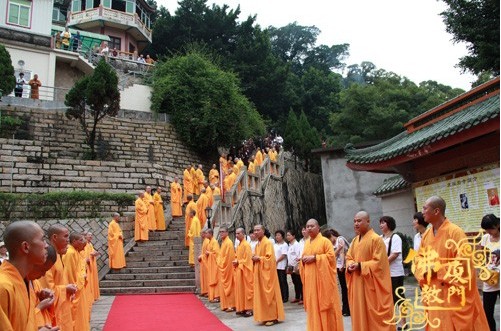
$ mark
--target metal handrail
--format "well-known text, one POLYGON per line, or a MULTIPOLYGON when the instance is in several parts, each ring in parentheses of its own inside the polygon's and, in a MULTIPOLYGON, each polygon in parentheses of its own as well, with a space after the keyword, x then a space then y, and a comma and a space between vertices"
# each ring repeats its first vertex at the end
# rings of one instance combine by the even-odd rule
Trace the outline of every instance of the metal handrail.
MULTIPOLYGON (((48 86, 43 85, 39 87, 39 100, 54 101, 64 101, 66 95, 71 88, 60 87, 48 86)), ((31 87, 25 83, 23 86, 22 98, 31 99, 31 87)), ((9 96, 16 97, 13 90, 9 96)))

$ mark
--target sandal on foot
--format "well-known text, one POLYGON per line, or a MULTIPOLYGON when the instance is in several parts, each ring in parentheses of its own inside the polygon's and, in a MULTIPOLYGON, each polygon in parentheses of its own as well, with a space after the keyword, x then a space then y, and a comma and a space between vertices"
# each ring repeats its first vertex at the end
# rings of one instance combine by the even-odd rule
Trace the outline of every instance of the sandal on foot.
POLYGON ((265 323, 265 326, 272 326, 278 323, 278 321, 276 320, 271 320, 273 321, 269 321, 265 323))
POLYGON ((253 316, 253 312, 251 311, 247 311, 242 315, 245 317, 249 317, 253 316))

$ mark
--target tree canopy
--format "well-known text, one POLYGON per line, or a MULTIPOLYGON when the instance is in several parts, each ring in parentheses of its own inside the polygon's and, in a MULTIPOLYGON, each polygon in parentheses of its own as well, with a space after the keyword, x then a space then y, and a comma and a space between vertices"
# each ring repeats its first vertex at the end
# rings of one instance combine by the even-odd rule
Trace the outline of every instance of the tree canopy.
POLYGON ((117 86, 118 82, 117 74, 111 66, 107 64, 105 60, 101 58, 92 75, 84 77, 78 81, 65 97, 65 105, 69 107, 66 112, 66 116, 71 119, 78 119, 86 135, 86 143, 90 148, 89 158, 94 159, 96 158, 95 144, 96 140, 97 124, 106 116, 116 116, 120 108, 120 93, 117 86))
POLYGON ((208 154, 217 152, 217 146, 224 146, 228 147, 252 136, 264 134, 265 130, 264 122, 248 100, 241 92, 238 79, 234 74, 222 70, 210 60, 208 56, 200 52, 192 51, 185 55, 178 55, 158 65, 155 71, 152 99, 152 107, 154 111, 161 113, 168 113, 172 123, 180 137, 186 144, 196 151, 202 154, 208 154))
POLYGON ((456 42, 466 42, 469 54, 460 59, 459 66, 464 69, 478 75, 485 71, 499 76, 500 70, 500 4, 499 0, 442 0, 448 5, 448 9, 441 13, 446 26, 446 30, 454 36, 453 40, 456 42))
POLYGON ((9 52, 6 49, 1 43, 0 45, 0 89, 1 95, 6 95, 10 94, 13 90, 15 86, 15 82, 16 82, 14 74, 14 70, 9 52))

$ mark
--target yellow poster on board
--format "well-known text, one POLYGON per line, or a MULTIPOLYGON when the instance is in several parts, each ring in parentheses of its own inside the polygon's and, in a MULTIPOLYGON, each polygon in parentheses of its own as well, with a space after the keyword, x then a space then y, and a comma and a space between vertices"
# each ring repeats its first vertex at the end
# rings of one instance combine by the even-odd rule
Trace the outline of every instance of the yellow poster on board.
POLYGON ((415 183, 413 187, 418 210, 422 210, 423 205, 428 198, 435 195, 443 198, 446 202, 446 217, 452 222, 458 225, 467 233, 481 231, 480 224, 483 216, 490 213, 500 216, 500 202, 499 198, 500 186, 500 173, 499 164, 468 170, 441 177, 434 178, 426 181, 415 183))

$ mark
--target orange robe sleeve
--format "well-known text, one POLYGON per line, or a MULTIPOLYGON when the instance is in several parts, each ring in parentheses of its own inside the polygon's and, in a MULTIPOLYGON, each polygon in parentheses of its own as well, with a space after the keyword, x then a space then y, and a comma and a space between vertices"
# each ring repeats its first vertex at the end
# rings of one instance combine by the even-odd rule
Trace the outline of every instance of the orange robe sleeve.
POLYGON ((217 257, 219 254, 220 248, 218 243, 213 237, 209 242, 207 249, 207 251, 209 254, 207 257, 208 279, 209 291, 209 299, 212 300, 217 297, 219 297, 218 280, 219 282, 219 270, 217 264, 217 257))
POLYGON ((235 307, 235 299, 234 294, 235 290, 234 277, 234 270, 232 262, 235 258, 235 253, 233 244, 231 240, 227 237, 222 241, 220 252, 217 258, 217 264, 219 269, 220 279, 219 277, 220 287, 220 295, 221 299, 220 304, 222 310, 235 307))
POLYGON ((236 258, 238 262, 235 272, 235 302, 237 311, 252 310, 253 308, 253 297, 254 289, 253 291, 254 281, 252 255, 252 251, 248 242, 244 239, 239 244, 236 251, 236 258))
POLYGON ((126 263, 125 258, 123 246, 123 234, 121 229, 118 223, 114 219, 110 223, 108 231, 108 246, 109 262, 110 268, 118 269, 125 267, 126 263))

